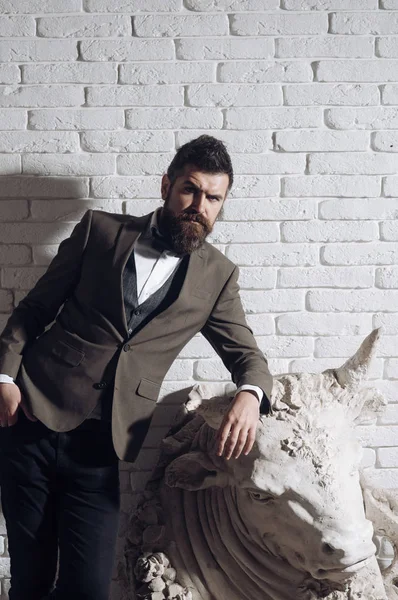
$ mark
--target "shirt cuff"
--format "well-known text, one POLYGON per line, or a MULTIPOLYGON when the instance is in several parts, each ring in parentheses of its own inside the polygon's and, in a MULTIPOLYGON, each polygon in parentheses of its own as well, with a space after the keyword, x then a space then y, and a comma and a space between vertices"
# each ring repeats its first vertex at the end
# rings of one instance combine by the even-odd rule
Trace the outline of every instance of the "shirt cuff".
POLYGON ((256 395, 258 398, 260 404, 262 400, 264 395, 262 389, 257 386, 254 386, 246 384, 237 388, 235 395, 236 396, 239 392, 247 390, 253 391, 256 395))
POLYGON ((15 383, 13 378, 5 374, 0 374, 0 383, 15 383))

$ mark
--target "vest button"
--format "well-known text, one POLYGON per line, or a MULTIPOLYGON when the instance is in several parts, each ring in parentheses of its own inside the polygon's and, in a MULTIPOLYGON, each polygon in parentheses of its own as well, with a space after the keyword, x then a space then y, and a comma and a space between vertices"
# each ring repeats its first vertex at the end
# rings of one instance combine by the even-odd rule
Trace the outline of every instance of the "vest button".
POLYGON ((96 389, 103 389, 107 387, 108 383, 104 381, 100 381, 102 382, 94 383, 93 386, 96 389))
POLYGON ((138 316, 139 315, 141 314, 141 310, 140 309, 136 309, 135 311, 134 309, 134 315, 138 316))
POLYGON ((126 344, 123 346, 123 350, 126 352, 128 352, 130 349, 130 344, 126 344))

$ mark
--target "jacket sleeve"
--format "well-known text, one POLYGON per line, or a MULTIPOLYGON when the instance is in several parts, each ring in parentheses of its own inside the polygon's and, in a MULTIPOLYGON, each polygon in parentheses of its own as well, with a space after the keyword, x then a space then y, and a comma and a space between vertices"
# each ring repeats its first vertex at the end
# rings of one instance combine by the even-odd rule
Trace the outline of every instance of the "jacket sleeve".
POLYGON ((69 237, 62 241, 55 256, 44 274, 37 282, 30 292, 21 300, 10 316, 0 337, 0 372, 16 378, 22 359, 24 346, 27 342, 32 341, 42 333, 47 325, 55 319, 59 309, 72 293, 80 277, 83 253, 86 246, 90 230, 92 218, 92 210, 88 209, 69 237))
POLYGON ((246 384, 258 386, 262 389, 265 395, 260 408, 260 412, 266 412, 269 408, 269 399, 271 395, 273 380, 268 367, 267 359, 258 347, 251 329, 247 324, 239 293, 239 287, 238 282, 239 270, 236 266, 222 290, 212 311, 201 332, 214 348, 231 374, 233 381, 238 387, 246 384))

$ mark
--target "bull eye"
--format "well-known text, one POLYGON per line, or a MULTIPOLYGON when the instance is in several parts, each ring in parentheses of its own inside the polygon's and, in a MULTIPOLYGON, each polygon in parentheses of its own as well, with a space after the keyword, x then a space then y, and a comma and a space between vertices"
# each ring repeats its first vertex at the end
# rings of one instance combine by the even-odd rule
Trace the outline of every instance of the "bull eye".
POLYGON ((270 494, 266 492, 257 491, 249 490, 249 494, 251 498, 255 501, 259 503, 266 504, 271 503, 276 498, 270 494))

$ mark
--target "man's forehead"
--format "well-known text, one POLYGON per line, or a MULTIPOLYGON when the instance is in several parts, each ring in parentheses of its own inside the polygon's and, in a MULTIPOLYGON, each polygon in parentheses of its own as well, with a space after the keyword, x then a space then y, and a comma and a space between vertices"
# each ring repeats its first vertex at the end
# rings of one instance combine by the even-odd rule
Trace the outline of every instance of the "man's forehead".
POLYGON ((208 193, 213 193, 225 192, 228 185, 229 179, 228 175, 225 173, 207 173, 199 171, 188 171, 180 178, 183 184, 190 182, 208 193))

